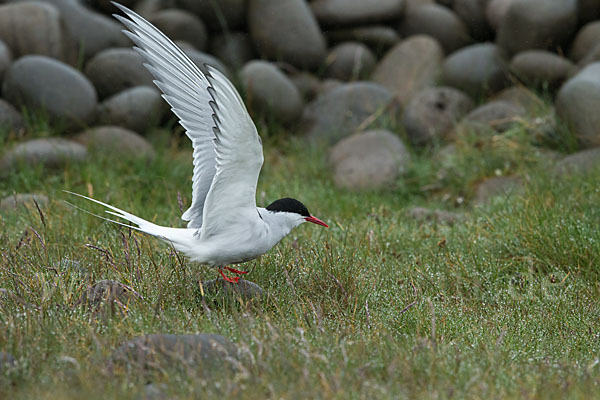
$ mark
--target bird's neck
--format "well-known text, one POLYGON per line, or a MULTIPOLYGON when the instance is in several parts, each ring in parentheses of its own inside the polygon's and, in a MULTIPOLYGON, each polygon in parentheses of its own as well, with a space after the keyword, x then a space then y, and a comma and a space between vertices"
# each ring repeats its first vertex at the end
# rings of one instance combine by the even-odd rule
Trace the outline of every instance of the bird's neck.
POLYGON ((267 225, 269 237, 273 242, 273 246, 290 233, 291 230, 299 224, 297 223, 284 213, 275 213, 267 210, 263 208, 258 208, 258 212, 262 219, 267 225))

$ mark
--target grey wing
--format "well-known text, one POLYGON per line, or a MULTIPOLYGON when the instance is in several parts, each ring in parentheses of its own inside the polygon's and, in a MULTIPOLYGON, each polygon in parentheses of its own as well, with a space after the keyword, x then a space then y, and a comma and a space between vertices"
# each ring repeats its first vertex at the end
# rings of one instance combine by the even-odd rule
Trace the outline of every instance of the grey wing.
POLYGON ((207 78, 182 50, 160 31, 138 14, 121 5, 112 2, 131 19, 117 15, 113 15, 130 30, 124 33, 136 44, 135 50, 145 59, 145 66, 155 78, 154 82, 163 93, 163 97, 169 104, 192 142, 193 154, 192 202, 189 208, 182 216, 182 220, 189 221, 188 228, 200 228, 203 224, 205 201, 216 172, 216 162, 213 110, 209 103, 213 100, 209 91, 210 83, 207 78))
POLYGON ((256 207, 256 187, 263 161, 262 143, 255 126, 241 98, 232 84, 221 72, 209 66, 208 78, 211 84, 210 92, 214 99, 211 103, 215 114, 216 130, 215 129, 216 173, 212 185, 206 197, 204 211, 204 224, 201 234, 203 238, 225 233, 241 214, 257 216, 256 207))

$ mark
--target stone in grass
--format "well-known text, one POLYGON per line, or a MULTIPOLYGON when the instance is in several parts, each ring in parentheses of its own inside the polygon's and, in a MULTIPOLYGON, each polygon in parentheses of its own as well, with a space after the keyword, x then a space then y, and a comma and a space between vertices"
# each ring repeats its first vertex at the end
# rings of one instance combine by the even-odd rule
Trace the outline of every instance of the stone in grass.
POLYGON ((462 130, 472 130, 481 134, 498 132, 501 133, 513 128, 526 113, 524 109, 512 103, 500 100, 496 100, 482 105, 476 108, 467 115, 460 123, 457 129, 462 130))
POLYGON ((0 135, 9 132, 17 132, 23 130, 25 126, 25 124, 20 112, 13 106, 9 103, 4 100, 0 99, 0 135))
POLYGON ((599 168, 600 166, 600 147, 589 149, 574 153, 565 157, 556 164, 555 171, 558 175, 569 175, 577 173, 584 174, 599 168))
POLYGON ((36 204, 41 208, 47 207, 49 200, 47 196, 40 194, 20 193, 8 196, 0 200, 0 211, 8 212, 11 211, 15 211, 21 208, 31 208, 36 209, 36 204))
POLYGON ((101 280, 93 285, 89 286, 80 297, 75 304, 75 306, 82 306, 95 313, 102 312, 108 315, 114 314, 117 311, 123 313, 132 305, 136 302, 144 298, 129 286, 113 280, 101 280))
POLYGON ((245 301, 259 299, 263 296, 263 289, 258 285, 252 282, 242 279, 239 280, 237 284, 227 282, 221 278, 211 280, 202 282, 202 289, 205 296, 215 297, 230 298, 228 297, 240 298, 245 301))
POLYGON ((197 16, 187 11, 172 8, 174 9, 164 9, 156 12, 151 15, 148 20, 172 40, 181 40, 186 41, 199 50, 205 50, 207 42, 207 32, 204 22, 197 16))
POLYGON ((362 79, 368 77, 374 68, 376 63, 376 58, 366 45, 356 42, 346 42, 338 45, 331 49, 325 61, 326 65, 325 74, 327 77, 344 81, 348 81, 362 79))
POLYGON ((405 212, 409 217, 414 219, 418 221, 430 221, 442 224, 446 224, 451 225, 463 218, 463 215, 458 213, 443 210, 433 209, 422 207, 412 207, 405 212))
POLYGON ((31 167, 33 165, 42 165, 46 167, 54 168, 61 167, 71 162, 83 162, 87 157, 87 149, 82 145, 75 142, 60 138, 39 138, 20 143, 5 153, 0 160, 0 174, 5 174, 12 170, 21 166, 31 167))
POLYGON ((494 177, 486 179, 477 185, 474 203, 477 205, 483 205, 498 197, 508 198, 515 195, 522 195, 524 192, 524 187, 522 179, 516 176, 506 176, 504 177, 494 177))
POLYGON ((236 346, 228 339, 220 335, 212 334, 192 334, 186 335, 164 334, 149 334, 132 339, 115 349, 110 360, 113 368, 122 368, 135 374, 142 373, 150 374, 155 373, 164 373, 165 370, 176 371, 189 375, 206 377, 225 372, 232 372, 238 364, 238 351, 236 346))
POLYGON ((390 132, 383 130, 375 130, 356 134, 343 139, 332 148, 329 159, 334 171, 334 182, 339 187, 357 190, 362 189, 378 189, 391 186, 399 175, 406 169, 410 161, 410 154, 399 137, 390 132))
POLYGON ((102 126, 89 129, 77 135, 74 140, 86 146, 91 154, 107 157, 117 157, 121 159, 134 159, 138 158, 153 159, 156 154, 152 146, 145 138, 130 130, 115 126, 102 126))
POLYGON ((514 75, 527 84, 535 86, 542 86, 546 85, 551 89, 558 88, 567 78, 571 72, 575 69, 575 65, 571 61, 552 52, 543 50, 529 50, 518 53, 514 56, 510 63, 510 68, 514 75))

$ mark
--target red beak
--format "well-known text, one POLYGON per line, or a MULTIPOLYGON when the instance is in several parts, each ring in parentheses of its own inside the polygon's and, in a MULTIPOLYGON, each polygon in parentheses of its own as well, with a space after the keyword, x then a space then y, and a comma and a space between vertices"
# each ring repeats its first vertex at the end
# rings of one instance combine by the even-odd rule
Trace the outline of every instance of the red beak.
POLYGON ((305 221, 314 223, 328 228, 329 226, 324 222, 316 217, 312 216, 305 218, 305 221))

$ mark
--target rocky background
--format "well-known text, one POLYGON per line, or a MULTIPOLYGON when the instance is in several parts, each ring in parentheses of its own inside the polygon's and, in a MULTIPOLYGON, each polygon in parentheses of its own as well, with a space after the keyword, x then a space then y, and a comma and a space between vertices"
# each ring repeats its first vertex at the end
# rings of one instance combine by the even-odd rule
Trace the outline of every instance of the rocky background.
MULTIPOLYGON (((251 113, 311 141, 329 144, 331 169, 336 186, 357 189, 388 187, 408 167, 414 149, 435 145, 439 156, 452 152, 452 141, 463 132, 489 137, 519 127, 530 132, 533 140, 556 137, 562 126, 573 132, 582 151, 557 162, 559 168, 594 166, 600 143, 600 0, 134 0, 121 0, 175 40, 198 66, 209 63, 229 76, 244 94, 251 113)), ((57 166, 66 161, 85 160, 94 149, 121 155, 152 157, 155 151, 144 136, 169 118, 170 112, 112 13, 117 11, 108 0, 42 0, 38 1, 0 1, 0 136, 6 145, 0 151, 0 171, 5 174, 23 162, 57 166), (24 123, 40 113, 65 136, 24 141, 20 139, 31 125, 24 123)), ((501 177, 488 184, 501 189, 518 185, 518 177, 501 177)), ((8 207, 19 200, 13 195, 4 202, 8 207)))

